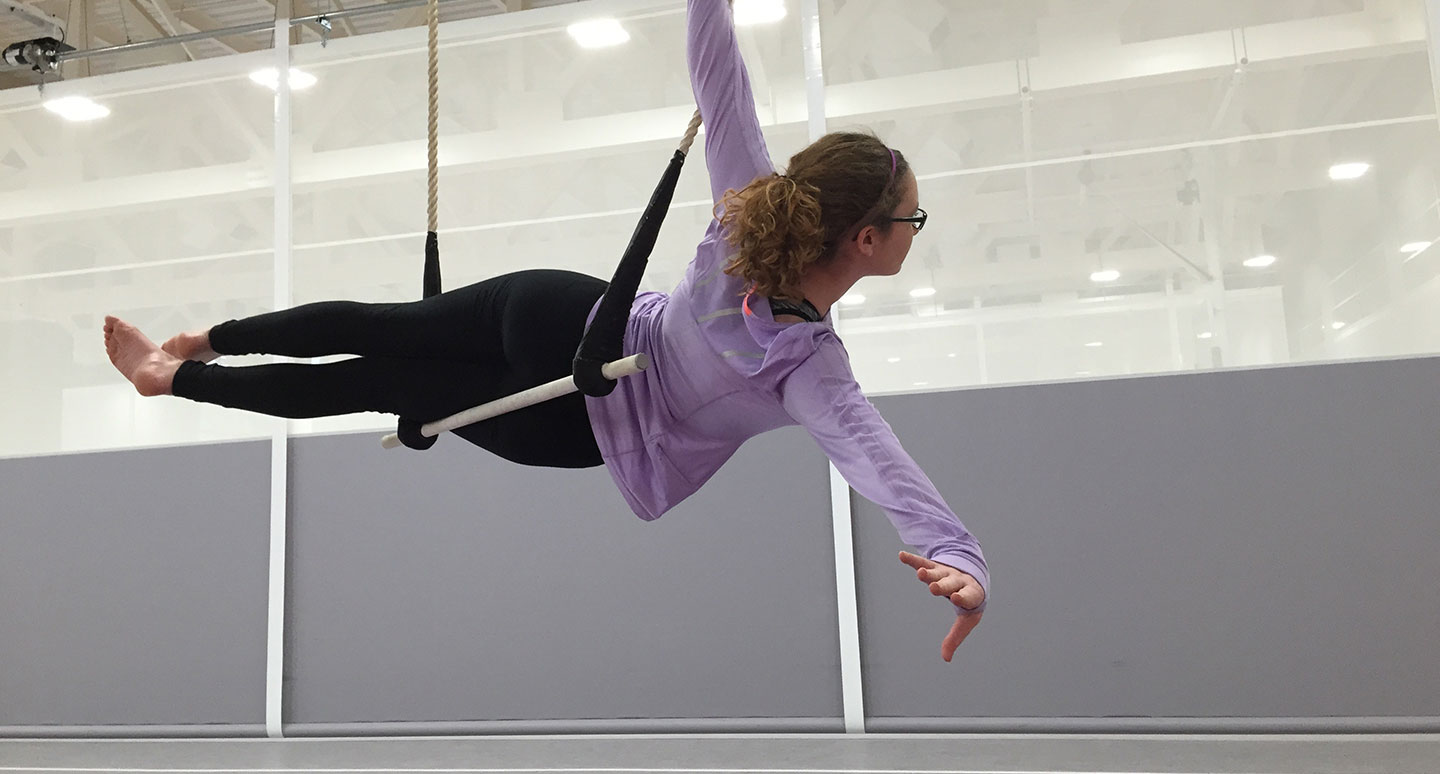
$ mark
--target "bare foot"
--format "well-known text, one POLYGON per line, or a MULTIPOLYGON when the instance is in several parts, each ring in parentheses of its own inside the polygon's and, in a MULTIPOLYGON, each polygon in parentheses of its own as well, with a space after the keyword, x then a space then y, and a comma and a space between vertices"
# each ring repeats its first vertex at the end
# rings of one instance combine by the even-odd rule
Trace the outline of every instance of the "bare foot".
POLYGON ((207 363, 215 359, 219 356, 210 346, 209 342, 208 329, 178 334, 165 342, 161 347, 163 351, 182 360, 195 360, 207 363))
POLYGON ((106 316, 104 328, 104 336, 107 353, 112 363, 135 387, 142 396, 150 396, 170 394, 174 376, 182 360, 163 351, 135 327, 112 316, 106 316))

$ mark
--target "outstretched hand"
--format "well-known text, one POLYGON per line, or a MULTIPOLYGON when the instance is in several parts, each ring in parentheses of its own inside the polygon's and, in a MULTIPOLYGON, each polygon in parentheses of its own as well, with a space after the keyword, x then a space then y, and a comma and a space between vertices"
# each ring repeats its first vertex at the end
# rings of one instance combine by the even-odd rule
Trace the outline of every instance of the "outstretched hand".
MULTIPOLYGON (((974 577, 955 568, 903 551, 898 556, 904 564, 916 569, 917 579, 928 584, 930 592, 934 595, 948 598, 952 603, 967 611, 974 610, 984 602, 985 591, 974 577)), ((949 663, 955 651, 980 621, 984 612, 965 612, 957 615, 952 627, 942 643, 942 658, 949 663)))

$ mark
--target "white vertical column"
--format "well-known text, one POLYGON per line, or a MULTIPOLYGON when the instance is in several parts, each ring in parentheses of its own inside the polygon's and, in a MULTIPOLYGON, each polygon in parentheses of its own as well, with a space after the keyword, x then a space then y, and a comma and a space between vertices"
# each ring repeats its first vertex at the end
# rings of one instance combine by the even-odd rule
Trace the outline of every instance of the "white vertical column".
POLYGON ((1425 0, 1427 24, 1427 46, 1432 76, 1432 89, 1438 114, 1440 111, 1440 0, 1425 0))
POLYGON ((1206 269, 1213 278, 1204 288, 1209 331, 1213 336, 1209 340, 1211 355, 1210 368, 1223 368, 1232 361, 1230 332, 1226 312, 1227 297, 1224 274, 1224 255, 1229 246, 1230 234, 1222 230, 1223 219, 1219 203, 1219 152, 1215 147, 1199 150, 1196 173, 1202 193, 1199 207, 1206 254, 1206 269))
POLYGON ((1184 366, 1183 354, 1184 346, 1181 339, 1178 316, 1178 311, 1173 278, 1167 278, 1165 285, 1166 308, 1170 337, 1172 369, 1177 370, 1183 370, 1184 366))
MULTIPOLYGON (((271 739, 283 736, 282 730, 286 556, 288 437, 288 420, 276 419, 271 439, 271 487, 269 553, 269 586, 266 671, 266 733, 271 739)), ((284 309, 292 305, 291 270, 291 171, 290 156, 291 126, 290 43, 289 0, 279 0, 274 32, 277 78, 274 117, 274 288, 273 309, 284 309)))
MULTIPOLYGON (((833 464, 829 468, 836 575, 843 709, 846 733, 865 733, 864 701, 858 628, 858 606, 855 577, 850 488, 833 464)), ((809 139, 813 142, 826 133, 825 90, 818 0, 801 0, 800 10, 808 118, 809 139)), ((831 307, 830 314, 833 322, 838 325, 840 321, 838 304, 831 307)))

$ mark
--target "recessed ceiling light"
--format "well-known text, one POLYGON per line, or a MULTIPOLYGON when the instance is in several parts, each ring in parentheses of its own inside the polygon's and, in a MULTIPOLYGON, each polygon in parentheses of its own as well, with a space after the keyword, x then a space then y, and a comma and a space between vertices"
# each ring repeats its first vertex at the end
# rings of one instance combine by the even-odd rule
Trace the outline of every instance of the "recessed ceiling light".
POLYGON ((1332 180, 1351 180, 1359 178, 1365 175, 1371 168, 1370 164, 1362 162, 1352 162, 1333 165, 1328 172, 1332 180))
POLYGON ((864 303, 866 299, 864 295, 856 293, 848 294, 839 299, 839 303, 846 305, 856 305, 864 303))
POLYGON ((1104 346, 1104 343, 1101 341, 1093 341, 1086 344, 1085 346, 1091 348, 1099 348, 1104 346))
POLYGON ((897 357, 891 357, 887 359, 887 363, 897 363, 901 361, 901 358, 897 357))
POLYGON ((567 30, 581 47, 593 49, 608 47, 622 44, 630 40, 630 35, 618 21, 612 18, 605 18, 578 22, 568 26, 567 30))
POLYGON ((1112 282, 1118 280, 1121 276, 1119 270, 1109 269, 1094 272, 1090 275, 1090 279, 1094 282, 1099 283, 1103 283, 1112 282))
POLYGON ((1197 338, 1203 340, 1208 340, 1213 338, 1213 333, 1208 331, 1198 334, 1197 338))
POLYGON ((947 356, 949 358, 953 358, 957 357, 957 353, 948 353, 947 356))
POLYGON ((936 289, 929 287, 924 287, 920 288, 917 288, 910 291, 910 296, 914 298, 921 298, 933 296, 937 293, 936 289))
MULTIPOLYGON (((302 90, 314 85, 318 81, 315 76, 292 67, 289 72, 289 85, 292 90, 302 90)), ((250 79, 256 83, 274 90, 278 90, 277 68, 264 68, 250 73, 250 79)))
POLYGON ((1429 241, 1410 242, 1401 247, 1401 252, 1412 256, 1422 252, 1431 247, 1433 243, 1429 241))
POLYGON ((1346 325, 1346 323, 1341 321, 1334 321, 1331 325, 1332 329, 1337 331, 1343 329, 1346 325))
POLYGON ((777 22, 786 16, 786 9, 783 0, 734 0, 733 7, 734 22, 738 26, 777 22))
POLYGON ((1248 259, 1244 262, 1244 266, 1251 268, 1266 268, 1273 265, 1277 260, 1275 256, 1266 254, 1268 255, 1261 255, 1248 259))
POLYGON ((70 121, 88 121, 108 116, 111 112, 108 108, 82 96, 70 96, 48 100, 43 104, 46 109, 70 121))

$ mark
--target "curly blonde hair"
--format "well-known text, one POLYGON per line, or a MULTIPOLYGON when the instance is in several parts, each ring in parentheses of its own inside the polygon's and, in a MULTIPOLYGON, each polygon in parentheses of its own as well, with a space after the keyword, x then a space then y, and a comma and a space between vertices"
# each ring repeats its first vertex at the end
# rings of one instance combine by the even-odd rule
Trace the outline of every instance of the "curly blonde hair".
POLYGON ((853 233, 872 225, 887 233, 892 225, 888 214, 899 204, 909 166, 901 152, 891 150, 874 134, 846 132, 828 134, 791 158, 785 175, 773 174, 756 179, 743 189, 727 191, 716 208, 726 241, 738 250, 724 267, 725 273, 746 279, 747 289, 767 298, 802 299, 799 283, 806 270, 833 257, 838 246, 853 233))

